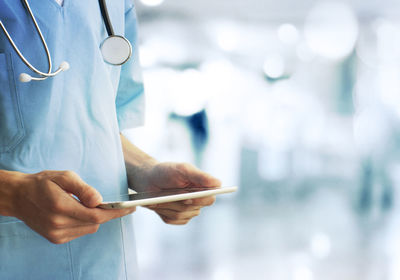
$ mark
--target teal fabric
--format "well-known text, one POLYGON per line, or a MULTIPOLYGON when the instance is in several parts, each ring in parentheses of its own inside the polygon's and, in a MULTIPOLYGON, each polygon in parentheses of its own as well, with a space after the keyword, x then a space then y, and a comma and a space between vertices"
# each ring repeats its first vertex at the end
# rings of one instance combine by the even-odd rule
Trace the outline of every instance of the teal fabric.
MULTIPOLYGON (((72 170, 79 174, 87 183, 98 189, 104 197, 127 193, 127 179, 119 135, 121 130, 143 124, 143 88, 137 52, 136 14, 131 0, 107 0, 109 14, 116 34, 126 36, 133 45, 133 57, 121 67, 111 66, 103 61, 99 47, 107 35, 97 0, 65 0, 62 8, 53 0, 29 0, 30 5, 47 42, 55 69, 64 59, 71 65, 69 70, 45 81, 22 83, 18 81, 19 74, 24 72, 37 76, 21 61, 0 29, 0 169, 33 173, 45 170, 72 170)), ((98 233, 79 238, 67 244, 54 245, 32 231, 23 223, 14 218, 0 216, 0 279, 135 279, 136 267, 135 249, 131 216, 115 220, 101 226, 98 233)), ((47 71, 47 59, 42 44, 31 19, 20 0, 0 0, 0 18, 25 57, 40 70, 47 71)))

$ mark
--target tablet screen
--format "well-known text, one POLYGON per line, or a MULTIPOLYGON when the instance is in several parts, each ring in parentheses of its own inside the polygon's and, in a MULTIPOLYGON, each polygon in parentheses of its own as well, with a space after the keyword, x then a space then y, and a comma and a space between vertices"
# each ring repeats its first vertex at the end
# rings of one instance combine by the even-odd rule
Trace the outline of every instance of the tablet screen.
POLYGON ((163 190, 154 191, 137 193, 138 194, 132 194, 126 195, 126 197, 125 201, 128 200, 137 200, 153 198, 161 197, 180 194, 190 193, 202 191, 207 191, 217 189, 219 188, 194 187, 190 187, 192 188, 178 188, 163 190))
POLYGON ((136 206, 141 206, 162 203, 203 197, 208 196, 236 191, 237 187, 190 187, 186 188, 181 188, 167 189, 155 191, 144 192, 124 195, 117 198, 116 201, 103 202, 99 207, 106 209, 111 209, 126 208, 136 206))

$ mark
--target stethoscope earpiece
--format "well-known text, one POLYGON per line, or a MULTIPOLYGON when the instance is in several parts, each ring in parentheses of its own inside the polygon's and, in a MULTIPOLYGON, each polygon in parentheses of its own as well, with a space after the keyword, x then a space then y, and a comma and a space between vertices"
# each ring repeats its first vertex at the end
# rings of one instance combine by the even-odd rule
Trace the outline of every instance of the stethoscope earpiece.
MULTIPOLYGON (((32 76, 26 73, 21 73, 19 77, 19 81, 25 83, 29 82, 33 80, 39 81, 40 80, 44 80, 48 78, 49 76, 36 77, 32 77, 32 76)), ((63 61, 60 65, 58 69, 54 73, 50 73, 53 75, 51 76, 54 76, 61 72, 66 71, 70 68, 69 62, 63 61)))
POLYGON ((19 81, 23 83, 26 83, 31 81, 32 80, 32 76, 26 73, 21 73, 19 76, 19 81))
POLYGON ((66 61, 62 61, 64 62, 61 62, 60 67, 62 71, 66 71, 70 68, 70 64, 66 61))

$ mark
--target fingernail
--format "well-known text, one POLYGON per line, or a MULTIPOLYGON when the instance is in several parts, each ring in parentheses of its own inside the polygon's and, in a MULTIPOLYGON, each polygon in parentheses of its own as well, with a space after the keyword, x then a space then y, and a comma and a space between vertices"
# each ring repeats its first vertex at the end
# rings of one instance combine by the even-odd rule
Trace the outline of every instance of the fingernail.
POLYGON ((193 204, 193 200, 189 199, 191 200, 186 200, 183 202, 185 205, 189 205, 193 204))

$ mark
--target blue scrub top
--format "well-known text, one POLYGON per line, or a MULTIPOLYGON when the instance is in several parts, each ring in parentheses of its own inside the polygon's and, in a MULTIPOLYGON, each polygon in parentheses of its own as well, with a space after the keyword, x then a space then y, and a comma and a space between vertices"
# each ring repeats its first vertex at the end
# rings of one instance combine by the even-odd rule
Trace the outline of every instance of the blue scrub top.
MULTIPOLYGON (((121 130, 143 124, 143 88, 136 49, 137 41, 135 9, 131 0, 108 0, 107 4, 112 24, 117 35, 125 35, 133 45, 134 50, 133 57, 121 67, 112 66, 104 63, 99 47, 107 35, 97 0, 65 0, 62 7, 53 0, 29 0, 30 5, 46 40, 52 57, 53 68, 57 68, 64 59, 71 65, 69 70, 45 81, 19 82, 17 77, 23 72, 36 76, 19 58, 0 29, 0 169, 33 173, 45 170, 73 170, 105 196, 127 193, 127 178, 119 134, 121 130)), ((102 225, 97 233, 76 239, 66 244, 58 245, 52 244, 15 218, 0 216, 0 279, 97 279, 136 279, 136 266, 135 247, 131 217, 116 219, 102 225)), ((20 0, 0 0, 0 18, 20 50, 32 65, 44 72, 47 72, 47 58, 38 34, 28 13, 20 0)))

